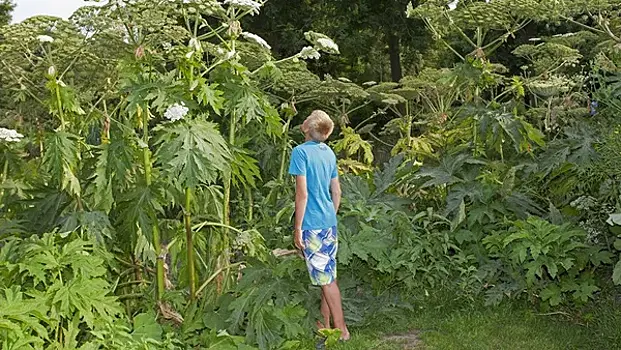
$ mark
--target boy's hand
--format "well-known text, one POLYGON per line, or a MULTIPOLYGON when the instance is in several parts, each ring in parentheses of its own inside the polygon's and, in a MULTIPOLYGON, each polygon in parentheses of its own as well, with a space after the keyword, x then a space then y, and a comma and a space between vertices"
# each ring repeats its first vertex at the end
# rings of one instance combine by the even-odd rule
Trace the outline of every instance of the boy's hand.
POLYGON ((299 250, 303 250, 304 248, 302 236, 302 229, 294 229, 294 243, 295 245, 299 250))

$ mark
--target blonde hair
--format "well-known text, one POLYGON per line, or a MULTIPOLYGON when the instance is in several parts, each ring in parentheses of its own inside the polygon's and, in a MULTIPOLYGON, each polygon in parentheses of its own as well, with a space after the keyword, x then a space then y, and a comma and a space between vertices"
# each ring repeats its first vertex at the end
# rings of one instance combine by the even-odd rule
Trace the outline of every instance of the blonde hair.
POLYGON ((332 132, 334 128, 334 124, 331 118, 323 111, 319 110, 315 110, 308 116, 307 121, 308 131, 312 139, 316 141, 323 142, 328 139, 332 132))

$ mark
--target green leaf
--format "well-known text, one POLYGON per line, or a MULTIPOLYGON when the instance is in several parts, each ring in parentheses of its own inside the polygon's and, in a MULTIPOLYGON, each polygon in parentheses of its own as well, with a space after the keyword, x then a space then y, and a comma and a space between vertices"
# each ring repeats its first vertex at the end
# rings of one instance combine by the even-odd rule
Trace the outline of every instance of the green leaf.
POLYGON ((555 306, 559 305, 562 301, 562 293, 560 289, 557 285, 553 284, 549 284, 545 289, 541 291, 540 296, 543 301, 548 301, 551 306, 555 306))
POLYGON ((583 281, 585 282, 580 283, 579 287, 573 294, 574 299, 581 300, 579 301, 586 302, 592 298, 594 293, 600 290, 598 287, 591 283, 587 281, 583 281))
POLYGON ((224 92, 217 89, 219 85, 214 83, 214 84, 203 83, 198 94, 198 101, 205 106, 210 106, 219 116, 221 113, 221 109, 223 108, 224 100, 223 96, 224 92))
POLYGON ((333 143, 333 148, 335 152, 345 152, 347 157, 352 157, 356 156, 360 162, 361 161, 365 164, 370 165, 373 161, 374 157, 371 144, 363 138, 350 127, 345 127, 340 131, 343 138, 333 143))
POLYGON ((193 188, 201 184, 210 184, 216 181, 220 173, 229 170, 230 153, 226 142, 217 129, 218 125, 198 119, 165 124, 156 128, 159 134, 156 143, 157 148, 156 161, 171 182, 179 183, 184 188, 193 188))
POLYGON ((455 230, 466 218, 466 208, 465 201, 462 200, 459 206, 459 209, 456 216, 453 219, 451 223, 451 230, 455 230))
POLYGON ((465 242, 473 242, 477 239, 472 231, 462 229, 455 232, 455 238, 457 242, 461 245, 465 242))
POLYGON ((556 277, 558 273, 558 269, 557 265, 553 262, 549 262, 545 264, 546 268, 552 279, 556 278, 556 277))
POLYGON ((233 158, 230 164, 233 183, 237 186, 247 186, 252 188, 256 188, 256 179, 261 179, 261 172, 256 159, 250 156, 248 151, 238 148, 233 148, 233 158))
POLYGON ((621 238, 617 238, 614 243, 614 248, 617 250, 621 250, 621 238))
POLYGON ((158 341, 162 341, 162 328, 158 322, 155 313, 151 311, 147 313, 142 313, 138 315, 134 318, 134 330, 132 335, 136 340, 153 339, 158 341))
POLYGON ((77 144, 79 140, 77 136, 66 132, 59 131, 48 134, 46 141, 46 149, 43 158, 43 163, 44 167, 50 174, 55 181, 59 181, 63 190, 67 190, 71 195, 80 195, 81 191, 80 182, 77 177, 78 167, 78 162, 80 158, 77 144))

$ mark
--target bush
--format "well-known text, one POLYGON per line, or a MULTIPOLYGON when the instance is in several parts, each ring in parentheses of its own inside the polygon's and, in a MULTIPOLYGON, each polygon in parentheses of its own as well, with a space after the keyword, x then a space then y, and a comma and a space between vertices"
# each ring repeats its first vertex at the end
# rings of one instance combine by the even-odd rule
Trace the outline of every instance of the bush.
POLYGON ((611 254, 597 246, 588 245, 586 232, 569 224, 555 225, 537 217, 532 217, 524 221, 515 221, 513 227, 506 231, 497 231, 482 240, 492 260, 481 269, 488 279, 490 287, 486 293, 488 303, 495 304, 500 302, 504 296, 520 297, 524 291, 531 297, 548 303, 552 306, 571 301, 586 302, 600 289, 596 286, 593 272, 599 265, 611 263, 611 254))

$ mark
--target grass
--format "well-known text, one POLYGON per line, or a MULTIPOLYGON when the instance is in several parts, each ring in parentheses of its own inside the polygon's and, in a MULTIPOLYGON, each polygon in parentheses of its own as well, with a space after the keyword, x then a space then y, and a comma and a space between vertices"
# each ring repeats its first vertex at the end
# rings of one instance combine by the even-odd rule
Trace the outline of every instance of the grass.
MULTIPOLYGON (((379 315, 371 327, 352 329, 353 338, 350 342, 339 344, 332 349, 339 350, 395 350, 399 349, 434 350, 570 350, 595 349, 608 350, 621 349, 621 301, 611 298, 598 301, 571 312, 539 312, 525 304, 506 304, 496 307, 485 307, 479 304, 475 305, 449 306, 421 308, 417 311, 407 313, 399 322, 379 315), (391 337, 391 335, 405 335, 405 337, 391 337)), ((302 349, 315 349, 314 344, 307 340, 302 349)))

